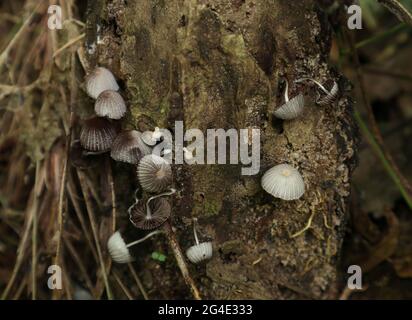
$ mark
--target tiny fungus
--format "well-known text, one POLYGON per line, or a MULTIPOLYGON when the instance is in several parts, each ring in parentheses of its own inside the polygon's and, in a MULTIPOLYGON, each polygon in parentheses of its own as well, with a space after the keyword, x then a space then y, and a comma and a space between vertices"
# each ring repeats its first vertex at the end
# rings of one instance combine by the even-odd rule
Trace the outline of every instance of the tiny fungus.
POLYGON ((186 252, 186 256, 191 262, 195 264, 200 263, 200 262, 211 258, 213 254, 213 251, 212 242, 204 242, 200 243, 197 235, 196 226, 197 219, 195 217, 193 220, 193 230, 195 241, 195 245, 191 246, 186 252))
POLYGON ((114 76, 111 71, 106 68, 102 67, 96 67, 86 78, 86 86, 87 92, 91 98, 97 99, 100 94, 104 91, 109 90, 118 91, 119 87, 114 76))
POLYGON ((288 94, 289 87, 287 79, 286 82, 286 86, 284 95, 285 103, 277 109, 274 111, 274 115, 278 118, 285 120, 290 120, 296 118, 303 112, 304 108, 304 97, 301 93, 291 99, 289 99, 289 92, 288 94))
POLYGON ((154 154, 151 154, 144 157, 140 162, 137 169, 137 173, 139 181, 143 189, 150 192, 161 192, 170 186, 172 182, 172 172, 170 164, 164 159, 154 154))
POLYGON ((156 145, 156 144, 160 139, 162 136, 162 134, 159 128, 157 126, 154 131, 147 131, 143 132, 142 137, 143 140, 147 145, 152 146, 156 145))
POLYGON ((148 234, 144 237, 128 244, 126 244, 120 232, 116 231, 109 239, 107 244, 110 255, 113 261, 117 263, 127 263, 133 261, 133 258, 130 253, 129 248, 130 247, 140 243, 157 234, 162 233, 159 229, 148 234))
POLYGON ((169 203, 166 199, 162 198, 164 196, 170 195, 176 192, 175 188, 170 190, 170 191, 162 193, 158 195, 150 197, 146 203, 146 204, 137 200, 134 205, 129 208, 129 218, 131 222, 136 228, 145 230, 149 230, 157 228, 163 224, 170 217, 171 211, 171 207, 169 203))
POLYGON ((300 173, 293 167, 287 164, 281 164, 271 168, 264 174, 262 178, 261 183, 263 189, 274 197, 289 201, 298 199, 304 194, 305 188, 304 182, 302 177, 300 173))
POLYGON ((85 120, 81 129, 80 136, 80 142, 83 148, 90 151, 97 152, 105 152, 109 150, 116 136, 116 129, 114 125, 108 120, 104 118, 96 117, 85 120))
POLYGON ((121 95, 117 92, 112 90, 106 90, 100 93, 95 103, 95 111, 98 116, 117 120, 122 118, 125 114, 127 110, 125 102, 121 95))
POLYGON ((300 78, 294 82, 299 83, 305 81, 310 81, 316 84, 321 90, 325 95, 322 98, 320 95, 316 101, 316 103, 322 106, 325 106, 330 104, 335 101, 337 97, 339 92, 339 88, 337 83, 338 82, 334 81, 330 90, 326 89, 324 85, 323 85, 318 81, 314 79, 306 77, 304 78, 300 78))
POLYGON ((188 161, 194 160, 192 159, 194 158, 193 155, 192 151, 188 150, 185 146, 183 149, 184 155, 185 160, 188 161))
POLYGON ((141 138, 141 132, 134 130, 128 130, 124 131, 117 135, 111 147, 111 156, 114 160, 128 163, 133 164, 138 164, 141 158, 151 153, 151 148, 144 143, 141 138))

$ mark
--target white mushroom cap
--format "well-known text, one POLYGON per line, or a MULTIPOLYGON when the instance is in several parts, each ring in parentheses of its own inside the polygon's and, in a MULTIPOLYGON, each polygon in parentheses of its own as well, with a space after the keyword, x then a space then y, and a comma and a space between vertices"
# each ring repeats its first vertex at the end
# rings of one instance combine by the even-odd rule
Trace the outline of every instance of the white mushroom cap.
POLYGON ((303 112, 304 108, 304 97, 301 93, 288 101, 276 110, 274 111, 274 115, 278 118, 285 120, 290 120, 296 118, 303 112))
POLYGON ((286 86, 284 95, 285 101, 285 103, 280 107, 276 110, 274 111, 274 115, 279 118, 285 120, 289 120, 293 119, 297 117, 303 112, 304 108, 304 98, 302 94, 299 94, 291 99, 289 99, 289 92, 288 94, 289 86, 287 79, 286 82, 286 86))
POLYGON ((289 201, 298 199, 304 194, 305 188, 304 182, 302 177, 300 173, 293 167, 287 164, 280 164, 269 169, 263 176, 261 182, 262 188, 267 192, 277 198, 289 201))
POLYGON ((122 118, 125 114, 127 110, 125 102, 121 95, 117 92, 112 90, 106 90, 100 93, 95 103, 95 111, 98 116, 117 120, 122 118))
POLYGON ((118 263, 127 263, 133 261, 133 259, 126 244, 119 231, 116 231, 109 239, 107 244, 109 252, 113 260, 114 261, 118 263))
POLYGON ((212 242, 204 242, 192 246, 186 251, 186 255, 189 260, 193 263, 196 264, 200 262, 211 258, 213 253, 213 251, 212 242))
POLYGON ((88 95, 96 100, 99 95, 104 91, 107 90, 119 91, 119 87, 111 71, 106 68, 102 67, 98 67, 92 71, 86 78, 86 87, 88 95))

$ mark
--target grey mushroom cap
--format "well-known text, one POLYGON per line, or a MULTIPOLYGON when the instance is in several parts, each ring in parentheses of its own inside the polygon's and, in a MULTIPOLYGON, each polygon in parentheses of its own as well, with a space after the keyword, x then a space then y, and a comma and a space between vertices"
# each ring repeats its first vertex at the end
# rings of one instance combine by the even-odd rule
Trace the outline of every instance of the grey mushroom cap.
POLYGON ((81 129, 80 138, 80 142, 83 148, 90 151, 97 152, 105 152, 109 150, 116 136, 117 132, 115 126, 111 122, 104 118, 94 117, 84 121, 84 123, 81 129))
POLYGON ((150 192, 160 192, 164 190, 170 186, 172 182, 172 172, 170 164, 164 159, 156 155, 152 154, 144 157, 140 162, 137 168, 137 175, 140 183, 143 189, 150 192))
POLYGON ((97 99, 100 94, 104 91, 109 90, 118 91, 119 87, 114 76, 111 71, 106 68, 102 67, 96 67, 86 78, 86 86, 87 92, 91 98, 97 99))
POLYGON ((125 114, 127 110, 125 102, 121 95, 116 91, 110 90, 106 90, 100 93, 95 103, 95 111, 98 116, 117 120, 122 118, 125 114))
POLYGON ((274 115, 278 118, 285 120, 290 120, 299 117, 303 112, 305 103, 303 94, 299 94, 286 102, 280 107, 276 110, 274 111, 274 115))
POLYGON ((135 130, 127 130, 129 131, 124 131, 117 135, 111 147, 111 156, 114 160, 127 163, 134 164, 138 164, 141 159, 146 155, 151 154, 151 148, 149 147, 142 141, 140 132, 135 130))
POLYGON ((155 199, 147 204, 139 202, 132 206, 129 212, 129 218, 132 223, 136 228, 145 230, 149 230, 157 228, 167 221, 169 219, 171 212, 171 207, 169 203, 166 199, 160 197, 155 199), (150 215, 147 214, 148 207, 149 205, 150 215))
POLYGON ((337 98, 339 93, 339 89, 338 85, 336 81, 335 82, 334 80, 333 85, 330 91, 325 91, 326 95, 322 97, 317 100, 317 104, 321 105, 322 106, 326 106, 332 104, 337 98))

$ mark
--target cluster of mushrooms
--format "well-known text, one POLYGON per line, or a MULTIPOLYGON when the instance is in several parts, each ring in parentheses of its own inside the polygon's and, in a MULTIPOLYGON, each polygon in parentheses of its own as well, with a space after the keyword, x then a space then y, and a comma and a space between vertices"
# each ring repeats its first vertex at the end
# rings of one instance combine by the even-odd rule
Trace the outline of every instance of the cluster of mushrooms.
MULTIPOLYGON (((262 178, 261 183, 263 189, 268 193, 277 198, 288 201, 300 199, 305 191, 305 186, 303 178, 297 169, 287 163, 277 165, 266 171, 262 178)), ((305 105, 305 100, 302 92, 290 99, 289 98, 289 85, 287 79, 284 97, 285 103, 275 110, 273 114, 278 118, 285 120, 291 120, 297 118, 303 113, 305 105)), ((315 102, 321 106, 325 106, 334 102, 338 96, 339 90, 338 84, 334 81, 330 90, 326 89, 320 82, 314 79, 305 77, 295 81, 295 83, 300 83, 305 81, 309 81, 313 83, 319 88, 321 92, 315 102)))
MULTIPOLYGON (((172 172, 170 164, 163 158, 152 153, 152 148, 162 139, 162 132, 157 128, 152 131, 141 132, 134 130, 124 130, 119 133, 115 122, 123 117, 127 111, 126 103, 119 92, 119 87, 111 71, 103 67, 97 67, 86 78, 86 87, 88 95, 95 99, 95 116, 84 121, 80 135, 80 143, 83 149, 90 153, 95 154, 110 152, 110 156, 116 161, 128 163, 137 167, 137 177, 143 190, 151 195, 145 203, 137 198, 128 211, 130 221, 137 229, 152 231, 141 239, 126 244, 120 232, 116 231, 108 240, 108 250, 114 262, 121 263, 127 263, 133 261, 129 248, 146 240, 155 235, 163 233, 159 228, 171 217, 171 207, 169 202, 165 197, 173 195, 176 191, 172 187, 172 172)), ((280 164, 271 168, 263 175, 261 183, 263 189, 274 197, 289 201, 299 199, 305 192, 304 180, 298 170, 288 164, 280 164)), ((290 120, 298 117, 303 113, 305 102, 302 92, 289 100, 289 85, 287 81, 284 95, 285 103, 273 112, 275 116, 284 120, 290 120)), ((197 220, 193 218, 193 229, 195 244, 186 251, 187 258, 193 263, 198 263, 212 257, 213 251, 211 242, 199 242, 196 227, 197 220)), ((335 81, 329 91, 319 82, 310 78, 300 78, 295 83, 310 81, 319 87, 322 92, 317 99, 316 103, 323 106, 332 103, 338 95, 338 86, 335 81)), ((190 153, 185 149, 185 158, 190 158, 190 153)))
MULTIPOLYGON (((137 228, 143 230, 154 230, 141 239, 126 244, 120 232, 116 231, 108 240, 108 250, 114 262, 121 263, 127 263, 133 261, 129 248, 146 240, 155 235, 163 233, 159 228, 171 217, 171 207, 169 201, 164 197, 172 195, 177 191, 172 188, 172 172, 170 164, 161 157, 151 153, 152 149, 162 138, 162 132, 157 128, 153 131, 140 132, 135 130, 124 130, 119 133, 115 122, 123 117, 127 111, 126 103, 119 92, 119 87, 114 76, 111 71, 103 67, 97 67, 87 76, 85 82, 88 95, 95 99, 95 116, 84 121, 80 133, 80 144, 88 153, 97 154, 109 152, 111 157, 116 161, 128 163, 137 167, 137 177, 142 189, 151 196, 144 202, 136 198, 134 203, 128 211, 130 221, 137 228)), ((195 244, 188 249, 186 253, 188 259, 194 264, 213 257, 212 242, 199 242, 196 230, 196 219, 193 223, 195 244)))

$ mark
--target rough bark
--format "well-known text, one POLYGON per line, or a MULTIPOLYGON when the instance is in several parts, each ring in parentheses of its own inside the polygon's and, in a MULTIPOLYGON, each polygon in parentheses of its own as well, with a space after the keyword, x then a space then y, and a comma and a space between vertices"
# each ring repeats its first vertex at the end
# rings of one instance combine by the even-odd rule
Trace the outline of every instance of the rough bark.
MULTIPOLYGON (((337 295, 339 257, 345 226, 346 201, 350 190, 350 178, 355 155, 354 130, 346 81, 328 66, 331 30, 316 1, 259 0, 154 0, 132 1, 108 0, 101 3, 100 12, 89 13, 89 20, 95 13, 100 24, 96 54, 89 59, 113 70, 123 82, 131 112, 124 124, 143 130, 158 127, 172 127, 175 120, 184 120, 185 128, 199 128, 204 131, 208 128, 261 128, 261 172, 255 176, 241 176, 239 166, 229 165, 174 166, 175 185, 179 192, 173 201, 173 222, 183 248, 189 247, 193 241, 190 217, 199 217, 199 233, 206 239, 213 240, 215 251, 214 258, 207 263, 190 269, 205 298, 224 299, 333 298, 337 295), (307 109, 301 118, 286 122, 273 119, 271 112, 281 103, 285 77, 291 82, 301 76, 309 76, 324 82, 333 79, 339 82, 342 94, 337 102, 325 108, 314 105, 315 92, 304 87, 292 85, 292 94, 304 90, 307 94, 307 109), (307 190, 299 201, 285 202, 267 195, 260 187, 260 177, 267 168, 284 161, 295 165, 303 175, 307 190), (290 236, 302 229, 313 213, 313 220, 309 229, 296 238, 290 236)), ((143 259, 138 263, 142 272, 153 280, 145 282, 156 296, 166 298, 190 297, 171 258, 167 265, 160 269, 146 270, 150 263, 143 259)))

